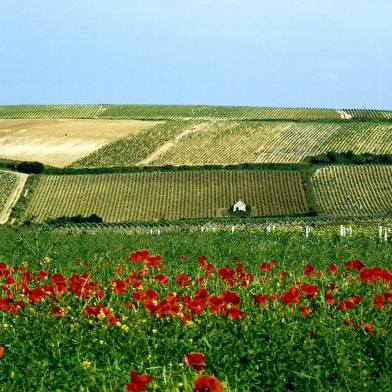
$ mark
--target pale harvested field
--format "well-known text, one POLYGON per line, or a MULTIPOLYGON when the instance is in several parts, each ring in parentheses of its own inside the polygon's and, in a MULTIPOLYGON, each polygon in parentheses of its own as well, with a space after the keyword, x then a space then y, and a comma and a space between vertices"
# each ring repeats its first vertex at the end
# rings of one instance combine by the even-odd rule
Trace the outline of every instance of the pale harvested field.
POLYGON ((122 120, 80 120, 58 119, 19 119, 15 120, 0 120, 0 158, 25 161, 37 161, 56 167, 64 167, 102 147, 107 144, 129 135, 137 133, 160 123, 156 121, 122 120))

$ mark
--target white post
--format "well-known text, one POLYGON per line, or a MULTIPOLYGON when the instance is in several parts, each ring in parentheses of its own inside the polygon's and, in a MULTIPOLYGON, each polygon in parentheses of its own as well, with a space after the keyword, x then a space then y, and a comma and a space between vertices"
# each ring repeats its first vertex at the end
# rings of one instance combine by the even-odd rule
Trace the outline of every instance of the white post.
POLYGON ((232 235, 234 233, 235 229, 234 225, 233 227, 232 225, 232 235))
POLYGON ((307 226, 305 228, 305 233, 306 237, 308 237, 310 232, 310 228, 311 227, 307 226))
POLYGON ((269 224, 266 229, 266 230, 268 234, 271 230, 271 228, 269 224))
POLYGON ((201 232, 204 232, 204 227, 201 227, 201 232))
POLYGON ((157 234, 160 235, 160 229, 158 229, 157 234))
POLYGON ((388 239, 388 233, 386 228, 385 227, 384 236, 384 240, 387 241, 388 239))
POLYGON ((343 238, 345 235, 345 229, 343 225, 341 225, 340 228, 340 234, 343 238))
POLYGON ((382 238, 383 227, 381 226, 379 226, 379 238, 382 238))
POLYGON ((349 233, 351 237, 352 235, 352 228, 350 225, 349 229, 349 233))

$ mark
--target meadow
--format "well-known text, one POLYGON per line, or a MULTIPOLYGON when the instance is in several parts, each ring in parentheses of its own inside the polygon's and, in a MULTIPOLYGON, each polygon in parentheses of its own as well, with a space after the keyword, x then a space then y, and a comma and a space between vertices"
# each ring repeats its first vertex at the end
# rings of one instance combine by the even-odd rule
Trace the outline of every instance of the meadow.
POLYGON ((0 228, 2 239, 0 246, 0 280, 2 293, 0 297, 0 391, 34 390, 101 391, 196 391, 330 391, 387 390, 391 384, 391 336, 390 317, 392 305, 391 243, 378 238, 377 228, 365 230, 355 228, 351 237, 340 237, 337 228, 322 230, 313 229, 307 238, 302 228, 288 230, 281 228, 268 232, 264 228, 196 233, 163 233, 159 235, 132 235, 107 231, 93 234, 70 232, 66 235, 44 226, 37 230, 0 228))

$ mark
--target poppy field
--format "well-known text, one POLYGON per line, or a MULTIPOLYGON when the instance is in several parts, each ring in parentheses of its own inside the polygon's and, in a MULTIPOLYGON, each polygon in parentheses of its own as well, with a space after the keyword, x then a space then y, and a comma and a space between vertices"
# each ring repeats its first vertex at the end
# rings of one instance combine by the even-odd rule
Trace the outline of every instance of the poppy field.
POLYGON ((301 228, 277 229, 270 232, 255 228, 238 230, 232 233, 221 230, 202 233, 163 233, 159 235, 132 235, 107 231, 96 233, 56 232, 42 226, 39 230, 0 228, 0 391, 71 391, 288 391, 387 390, 392 381, 391 362, 392 261, 391 244, 377 236, 377 229, 355 230, 351 237, 340 237, 335 229, 314 229, 307 238, 301 228))

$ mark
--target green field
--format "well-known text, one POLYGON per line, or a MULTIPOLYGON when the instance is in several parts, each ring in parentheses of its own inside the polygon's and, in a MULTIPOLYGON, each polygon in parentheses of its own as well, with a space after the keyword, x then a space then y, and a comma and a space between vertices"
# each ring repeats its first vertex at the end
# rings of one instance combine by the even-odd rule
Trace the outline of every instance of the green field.
POLYGON ((385 391, 392 382, 391 323, 391 242, 378 240, 377 227, 365 231, 355 228, 352 237, 340 238, 337 229, 313 230, 307 238, 302 230, 244 230, 235 232, 163 233, 159 235, 131 235, 104 231, 95 234, 0 228, 1 283, 0 364, 0 390, 7 392, 59 390, 74 391, 123 391, 131 381, 130 372, 147 375, 146 391, 193 392, 195 380, 202 374, 213 376, 222 384, 224 392, 278 391, 385 391), (198 371, 184 361, 184 356, 192 352, 200 353, 206 358, 198 371), (147 249, 154 257, 150 258, 138 249, 147 249))

